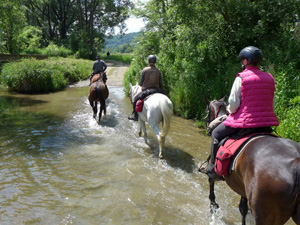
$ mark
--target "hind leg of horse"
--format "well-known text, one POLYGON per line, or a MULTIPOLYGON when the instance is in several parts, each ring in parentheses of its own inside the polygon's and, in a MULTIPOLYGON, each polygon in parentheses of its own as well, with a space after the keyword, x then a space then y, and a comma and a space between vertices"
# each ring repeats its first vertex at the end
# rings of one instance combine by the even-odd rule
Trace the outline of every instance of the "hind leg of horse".
POLYGON ((242 196, 240 201, 239 208, 239 209, 242 216, 242 225, 246 225, 246 216, 248 212, 248 202, 247 198, 243 197, 242 196))
POLYGON ((92 107, 93 107, 93 113, 94 111, 93 118, 96 118, 97 114, 97 103, 96 101, 92 107))
POLYGON ((102 115, 102 111, 104 110, 105 112, 105 109, 102 104, 100 104, 99 117, 99 122, 100 122, 102 115))
POLYGON ((288 198, 284 198, 284 196, 278 198, 278 196, 269 196, 271 197, 267 198, 260 197, 260 199, 256 199, 255 204, 252 203, 255 201, 249 201, 253 217, 256 225, 281 225, 286 223, 292 215, 292 213, 294 209, 293 207, 288 207, 292 204, 284 203, 283 202, 288 198))
POLYGON ((213 179, 209 178, 210 190, 209 198, 211 202, 210 205, 210 211, 212 214, 216 212, 217 209, 219 209, 219 205, 215 202, 215 198, 214 187, 215 181, 213 179))
POLYGON ((152 126, 153 131, 157 138, 159 145, 159 158, 163 158, 163 153, 162 155, 164 143, 165 139, 165 137, 161 137, 160 134, 159 128, 158 125, 160 124, 155 125, 151 125, 150 123, 151 128, 152 126))
POLYGON ((141 120, 138 121, 140 121, 139 126, 140 126, 139 133, 139 137, 141 137, 141 133, 143 132, 144 138, 145 143, 147 144, 147 134, 146 129, 145 122, 141 120))

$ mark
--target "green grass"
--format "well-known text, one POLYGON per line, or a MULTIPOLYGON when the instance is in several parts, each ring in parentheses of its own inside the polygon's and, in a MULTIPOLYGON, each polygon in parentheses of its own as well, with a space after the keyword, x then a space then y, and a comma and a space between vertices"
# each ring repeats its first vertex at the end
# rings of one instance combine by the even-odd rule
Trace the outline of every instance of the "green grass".
POLYGON ((9 90, 24 93, 43 93, 52 92, 64 89, 68 84, 84 80, 88 78, 92 70, 92 65, 93 61, 89 60, 82 60, 67 58, 55 57, 57 58, 51 58, 44 60, 28 59, 24 59, 18 62, 13 62, 5 64, 2 68, 0 76, 0 83, 1 83, 9 87, 9 90))
MULTIPOLYGON (((112 60, 122 62, 127 64, 131 64, 132 58, 133 60, 133 55, 131 54, 110 54, 109 60, 112 60)), ((103 60, 105 61, 107 58, 106 54, 102 54, 100 55, 103 60)))

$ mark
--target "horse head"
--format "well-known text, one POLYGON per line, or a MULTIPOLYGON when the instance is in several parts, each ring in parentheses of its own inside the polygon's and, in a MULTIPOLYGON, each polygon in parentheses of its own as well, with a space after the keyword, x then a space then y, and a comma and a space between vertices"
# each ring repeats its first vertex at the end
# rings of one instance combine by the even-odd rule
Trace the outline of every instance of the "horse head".
POLYGON ((206 98, 204 98, 206 103, 207 103, 206 112, 206 125, 208 128, 208 126, 212 121, 218 117, 228 114, 226 109, 227 103, 223 100, 225 100, 225 96, 219 100, 213 100, 211 101, 206 98))
POLYGON ((133 101, 133 100, 137 94, 140 94, 138 93, 142 92, 142 87, 137 83, 133 86, 130 82, 130 88, 129 95, 132 103, 133 101))

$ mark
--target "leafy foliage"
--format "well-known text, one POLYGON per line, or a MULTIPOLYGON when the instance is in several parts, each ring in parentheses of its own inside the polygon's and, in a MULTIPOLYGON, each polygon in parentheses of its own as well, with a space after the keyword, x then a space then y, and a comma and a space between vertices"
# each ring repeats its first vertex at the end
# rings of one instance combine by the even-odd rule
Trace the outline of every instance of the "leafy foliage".
POLYGON ((66 87, 67 83, 72 83, 89 77, 90 68, 92 67, 92 61, 80 60, 81 61, 70 59, 57 58, 50 60, 45 60, 25 59, 19 62, 9 63, 5 64, 2 69, 0 78, 0 82, 7 85, 11 90, 24 93, 45 93, 60 90, 66 87))
MULTIPOLYGON (((236 75, 241 69, 237 56, 240 50, 247 46, 254 45, 262 50, 264 57, 261 67, 264 71, 269 72, 276 78, 276 112, 280 121, 285 121, 278 131, 282 133, 287 130, 284 124, 293 123, 298 118, 288 117, 299 110, 296 105, 291 103, 291 99, 297 98, 300 94, 299 86, 300 62, 299 54, 300 48, 299 33, 293 32, 298 21, 297 16, 300 12, 300 2, 296 0, 285 0, 273 1, 263 0, 259 1, 237 0, 228 1, 218 0, 203 0, 195 1, 183 0, 179 1, 151 0, 135 11, 136 15, 142 17, 147 20, 146 30, 139 39, 134 52, 134 59, 125 79, 125 84, 137 82, 140 72, 144 66, 146 57, 151 54, 157 54, 158 58, 157 66, 162 70, 164 89, 169 95, 174 104, 176 113, 187 118, 194 118, 201 121, 204 116, 204 110, 206 105, 203 99, 204 96, 211 99, 217 99, 229 94, 236 75)), ((282 135, 291 138, 296 138, 292 135, 292 130, 297 127, 291 126, 294 128, 282 135)))

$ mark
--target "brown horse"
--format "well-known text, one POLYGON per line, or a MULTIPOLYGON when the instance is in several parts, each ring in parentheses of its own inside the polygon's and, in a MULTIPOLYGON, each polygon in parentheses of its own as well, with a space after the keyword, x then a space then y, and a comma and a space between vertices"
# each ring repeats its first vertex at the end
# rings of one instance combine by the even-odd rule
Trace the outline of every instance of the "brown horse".
POLYGON ((106 72, 102 72, 98 74, 95 74, 91 80, 91 83, 93 83, 100 79, 102 79, 102 81, 106 84, 107 79, 107 75, 106 72))
MULTIPOLYGON (((239 207, 242 217, 242 225, 246 224, 246 217, 248 210, 248 201, 256 225, 281 225, 287 222, 291 216, 295 224, 300 224, 300 144, 288 139, 270 136, 264 136, 250 142, 237 160, 234 170, 223 177, 230 188, 241 196, 239 207)), ((206 99, 207 105, 207 124, 219 116, 226 113, 226 105, 223 99, 220 101, 215 100, 211 101, 206 99)), ((211 213, 220 206, 215 202, 214 185, 215 181, 209 178, 210 188, 210 193, 209 198, 211 202, 211 213)))
POLYGON ((105 72, 103 73, 94 75, 93 79, 92 77, 92 82, 93 82, 90 86, 88 99, 92 108, 94 113, 93 116, 95 119, 97 115, 97 102, 100 102, 99 121, 100 122, 102 114, 102 111, 104 111, 104 115, 106 115, 106 105, 105 101, 108 97, 109 96, 109 92, 106 83, 107 77, 105 72))

